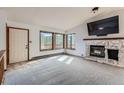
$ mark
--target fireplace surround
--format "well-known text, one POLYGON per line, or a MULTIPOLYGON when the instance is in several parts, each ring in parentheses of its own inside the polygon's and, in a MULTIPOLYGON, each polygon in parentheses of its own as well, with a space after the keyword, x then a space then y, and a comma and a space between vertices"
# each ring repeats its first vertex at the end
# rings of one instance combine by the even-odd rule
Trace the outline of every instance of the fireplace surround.
POLYGON ((111 39, 107 38, 109 39, 97 39, 91 40, 93 39, 84 40, 85 44, 85 52, 86 50, 85 54, 86 53, 84 57, 85 59, 94 61, 98 62, 112 65, 122 67, 124 67, 124 39, 120 38, 122 39, 117 39, 113 38, 115 39, 111 39), (94 49, 94 45, 95 47, 95 51, 90 51, 92 50, 91 47, 94 49), (102 55, 102 57, 97 54, 102 54, 101 53, 104 54, 104 56, 102 55), (102 50, 102 52, 98 51, 101 49, 102 50), (99 47, 99 49, 97 48, 96 47, 99 47), (104 48, 102 49, 100 48, 104 48), (93 52, 95 53, 92 53, 93 52))

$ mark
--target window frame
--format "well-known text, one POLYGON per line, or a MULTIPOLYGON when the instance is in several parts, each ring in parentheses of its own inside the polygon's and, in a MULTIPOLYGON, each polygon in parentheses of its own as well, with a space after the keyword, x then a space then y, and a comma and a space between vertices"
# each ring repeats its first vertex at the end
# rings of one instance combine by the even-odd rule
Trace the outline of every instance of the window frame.
POLYGON ((72 34, 76 35, 76 33, 68 33, 70 34, 66 34, 66 49, 76 50, 76 48, 72 48, 72 46, 72 44, 70 48, 68 48, 68 35, 74 35, 72 34))
POLYGON ((40 48, 39 46, 40 50, 41 51, 46 51, 53 50, 53 39, 54 35, 53 34, 55 33, 48 31, 40 31, 39 35, 40 35, 39 37, 40 41, 40 48), (50 49, 41 49, 41 38, 41 33, 51 33, 52 35, 52 48, 50 49))
POLYGON ((54 49, 64 49, 65 47, 65 34, 61 33, 54 33, 54 41, 53 39, 54 43, 54 49), (56 48, 56 36, 57 34, 60 35, 64 36, 63 37, 63 47, 61 48, 56 48))

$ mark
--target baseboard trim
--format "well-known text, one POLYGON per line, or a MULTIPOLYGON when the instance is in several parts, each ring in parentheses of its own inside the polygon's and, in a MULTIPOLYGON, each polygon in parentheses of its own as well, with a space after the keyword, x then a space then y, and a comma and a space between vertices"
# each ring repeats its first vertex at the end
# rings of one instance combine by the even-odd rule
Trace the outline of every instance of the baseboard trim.
POLYGON ((65 53, 65 55, 73 56, 77 57, 84 58, 83 56, 76 55, 65 53))
POLYGON ((84 57, 76 55, 66 53, 62 52, 63 53, 58 53, 45 55, 33 57, 30 61, 37 60, 49 57, 60 55, 66 55, 73 56, 81 58, 85 58, 84 57))
POLYGON ((62 55, 66 53, 63 52, 62 53, 58 53, 45 55, 33 57, 31 60, 32 62, 32 60, 36 60, 45 58, 54 56, 58 55, 62 55))

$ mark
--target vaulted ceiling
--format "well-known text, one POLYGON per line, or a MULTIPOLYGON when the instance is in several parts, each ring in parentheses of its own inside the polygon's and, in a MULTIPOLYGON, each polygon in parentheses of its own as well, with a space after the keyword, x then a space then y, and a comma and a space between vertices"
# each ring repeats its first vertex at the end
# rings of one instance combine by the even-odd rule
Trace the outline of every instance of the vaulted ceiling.
POLYGON ((7 7, 9 8, 0 8, 1 9, 5 11, 6 11, 8 19, 8 20, 17 22, 21 22, 29 24, 41 25, 55 28, 63 30, 67 30, 75 26, 88 19, 101 13, 108 12, 121 9, 123 8, 106 7, 100 7, 99 11, 95 14, 94 15, 91 11, 92 7, 47 7, 31 8, 25 8, 27 7, 19 8, 20 7, 16 8, 16 7, 11 8, 7 7))

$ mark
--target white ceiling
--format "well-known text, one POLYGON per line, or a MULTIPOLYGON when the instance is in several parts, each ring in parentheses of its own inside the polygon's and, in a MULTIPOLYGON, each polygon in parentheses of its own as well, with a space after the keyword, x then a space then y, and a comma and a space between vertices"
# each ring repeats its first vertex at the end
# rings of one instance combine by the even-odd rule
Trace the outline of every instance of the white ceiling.
POLYGON ((92 7, 72 7, 74 8, 70 7, 48 7, 32 8, 11 8, 7 7, 9 8, 0 8, 1 9, 6 11, 8 18, 8 20, 12 21, 21 22, 29 24, 41 25, 55 28, 63 30, 67 30, 73 27, 90 18, 101 13, 108 12, 121 9, 123 8, 106 7, 106 8, 104 7, 103 9, 103 7, 99 9, 98 13, 95 14, 91 13, 91 11, 92 7))

